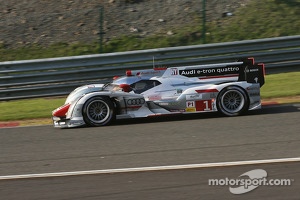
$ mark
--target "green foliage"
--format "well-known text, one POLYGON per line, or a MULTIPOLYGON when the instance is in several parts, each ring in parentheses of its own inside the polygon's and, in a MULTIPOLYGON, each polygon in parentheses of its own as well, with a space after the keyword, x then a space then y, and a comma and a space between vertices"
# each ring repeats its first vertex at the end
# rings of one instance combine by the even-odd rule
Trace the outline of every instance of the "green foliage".
MULTIPOLYGON (((284 36, 300 34, 300 0, 253 0, 246 6, 241 8, 236 11, 233 16, 220 19, 215 21, 207 22, 206 43, 213 43, 243 40, 284 36)), ((103 53, 156 48, 165 47, 181 46, 199 44, 203 42, 201 33, 202 24, 201 19, 201 15, 195 13, 195 20, 190 24, 184 25, 180 24, 172 30, 173 35, 169 35, 162 33, 146 37, 137 35, 127 36, 123 36, 119 38, 113 39, 103 45, 103 53)), ((4 43, 0 43, 0 61, 34 59, 43 58, 82 55, 99 53, 99 43, 97 41, 92 44, 86 44, 78 43, 72 44, 60 43, 47 47, 32 46, 13 49, 6 48, 4 43)), ((139 0, 124 0, 130 3, 137 3, 139 0)))
POLYGON ((285 36, 292 35, 296 35, 300 34, 299 28, 300 26, 300 10, 299 12, 300 1, 296 0, 288 0, 290 1, 282 0, 266 0, 262 1, 258 0, 253 0, 246 6, 238 10, 232 17, 228 17, 223 20, 217 26, 215 21, 209 24, 208 32, 210 32, 210 38, 209 42, 220 42, 240 40, 253 39, 285 36))
POLYGON ((148 37, 128 36, 124 36, 120 38, 111 40, 105 47, 105 52, 123 51, 138 50, 156 48, 182 46, 190 44, 197 44, 200 39, 201 41, 201 36, 200 32, 197 32, 197 30, 188 32, 185 31, 190 29, 190 27, 187 27, 183 30, 179 30, 175 32, 177 33, 171 36, 161 35, 150 36, 148 37))
POLYGON ((0 61, 22 60, 33 59, 46 58, 57 57, 68 56, 85 55, 98 53, 96 52, 99 51, 99 44, 96 43, 92 44, 88 44, 74 43, 70 44, 64 43, 58 43, 52 45, 48 47, 42 47, 35 45, 29 47, 25 47, 14 49, 5 48, 0 46, 0 61))

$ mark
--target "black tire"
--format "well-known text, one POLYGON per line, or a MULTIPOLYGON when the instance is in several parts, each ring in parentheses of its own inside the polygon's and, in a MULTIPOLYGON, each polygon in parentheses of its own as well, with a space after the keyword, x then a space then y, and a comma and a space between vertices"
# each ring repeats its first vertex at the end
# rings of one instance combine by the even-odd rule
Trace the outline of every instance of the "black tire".
POLYGON ((217 98, 217 107, 218 111, 224 115, 229 116, 237 116, 242 114, 247 111, 249 106, 249 102, 248 97, 246 93, 242 88, 235 86, 230 86, 225 88, 219 93, 219 94, 217 98))
POLYGON ((102 126, 110 124, 115 118, 115 114, 114 105, 112 101, 107 97, 101 97, 97 96, 91 98, 87 100, 83 106, 83 108, 82 112, 83 118, 86 124, 90 126, 102 126))

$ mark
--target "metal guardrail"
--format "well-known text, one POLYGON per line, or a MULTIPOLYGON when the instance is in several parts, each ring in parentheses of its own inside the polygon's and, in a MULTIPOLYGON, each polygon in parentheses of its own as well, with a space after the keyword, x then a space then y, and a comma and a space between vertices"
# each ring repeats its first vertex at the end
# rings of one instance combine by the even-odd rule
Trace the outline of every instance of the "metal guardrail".
POLYGON ((114 76, 123 75, 127 69, 144 69, 153 67, 153 58, 156 67, 167 66, 177 66, 235 61, 240 58, 249 57, 254 57, 257 62, 262 62, 266 64, 266 74, 293 71, 299 71, 300 67, 300 35, 292 36, 242 41, 177 47, 163 48, 124 52, 67 57, 17 61, 0 62, 0 101, 27 98, 65 95, 80 85, 92 83, 101 83, 106 82, 114 76))

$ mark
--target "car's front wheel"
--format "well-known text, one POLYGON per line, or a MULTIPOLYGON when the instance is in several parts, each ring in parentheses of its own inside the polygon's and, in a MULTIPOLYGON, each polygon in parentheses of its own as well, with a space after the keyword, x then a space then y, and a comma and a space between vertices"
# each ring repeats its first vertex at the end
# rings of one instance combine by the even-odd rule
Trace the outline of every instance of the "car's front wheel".
POLYGON ((111 100, 107 97, 93 97, 86 101, 86 102, 83 107, 82 114, 83 114, 83 118, 86 124, 90 126, 102 126, 107 125, 112 122, 115 118, 114 105, 111 100))
POLYGON ((241 114, 245 112, 248 108, 248 100, 247 95, 243 89, 239 87, 235 86, 231 86, 224 88, 219 94, 217 100, 217 105, 218 111, 227 116, 236 116, 241 114))

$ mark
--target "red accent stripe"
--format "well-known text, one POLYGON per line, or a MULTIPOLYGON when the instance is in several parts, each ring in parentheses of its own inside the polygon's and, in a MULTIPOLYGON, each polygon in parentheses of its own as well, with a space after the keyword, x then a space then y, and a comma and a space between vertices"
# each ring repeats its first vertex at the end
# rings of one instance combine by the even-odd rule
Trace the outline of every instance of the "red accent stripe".
POLYGON ((263 74, 265 77, 265 64, 263 63, 259 63, 258 66, 261 66, 263 70, 263 74))
POLYGON ((215 76, 201 77, 199 78, 200 80, 205 79, 209 79, 220 78, 224 78, 237 77, 240 75, 236 74, 231 74, 233 75, 229 75, 215 76))
POLYGON ((256 64, 255 63, 255 59, 253 57, 249 57, 251 58, 248 58, 248 60, 252 60, 252 65, 256 64))
POLYGON ((198 93, 206 93, 219 92, 217 89, 207 89, 203 90, 194 90, 198 93))
POLYGON ((160 68, 154 68, 154 70, 166 70, 168 68, 162 67, 160 68))
POLYGON ((56 117, 65 117, 67 112, 68 112, 70 105, 71 104, 66 104, 62 106, 53 111, 52 115, 56 117))

